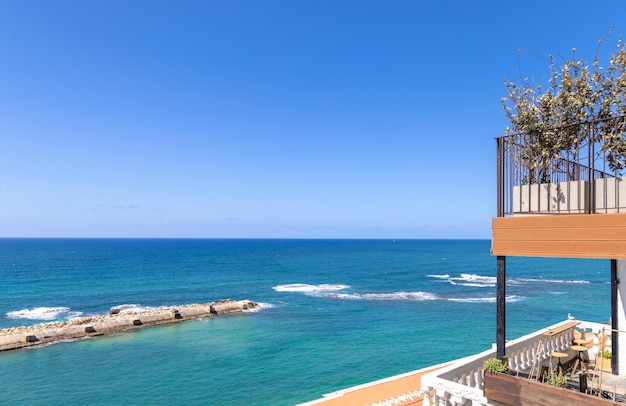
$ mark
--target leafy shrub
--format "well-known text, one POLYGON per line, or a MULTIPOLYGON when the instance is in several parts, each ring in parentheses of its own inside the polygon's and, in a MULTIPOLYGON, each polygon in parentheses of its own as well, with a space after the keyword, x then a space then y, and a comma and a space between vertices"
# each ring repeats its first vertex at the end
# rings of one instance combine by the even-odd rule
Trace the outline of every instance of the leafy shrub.
POLYGON ((552 371, 544 373, 543 379, 547 384, 558 387, 565 387, 567 384, 567 376, 563 375, 562 371, 557 371, 552 371))
POLYGON ((504 360, 502 360, 495 358, 489 358, 483 362, 483 370, 494 373, 508 373, 510 370, 508 363, 504 360))

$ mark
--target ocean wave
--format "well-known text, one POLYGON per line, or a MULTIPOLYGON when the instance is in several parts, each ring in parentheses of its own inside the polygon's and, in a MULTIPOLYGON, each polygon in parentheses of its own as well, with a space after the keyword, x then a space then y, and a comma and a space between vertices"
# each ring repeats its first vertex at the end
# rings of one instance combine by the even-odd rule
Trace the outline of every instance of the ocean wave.
MULTIPOLYGON (((326 298, 340 300, 358 300, 381 301, 437 301, 435 300, 468 303, 496 303, 496 298, 491 296, 487 297, 455 297, 449 298, 428 292, 420 291, 404 291, 371 293, 347 292, 336 292, 350 287, 351 286, 340 284, 312 285, 306 284, 274 285, 273 290, 280 292, 298 292, 310 296, 321 298, 326 298)), ((453 279, 457 281, 468 281, 459 285, 482 287, 493 286, 496 278, 472 274, 462 274, 458 277, 450 278, 448 275, 448 280, 453 279)), ((515 295, 508 295, 506 301, 513 302, 521 300, 521 298, 515 295)), ((431 276, 443 279, 444 275, 431 276)), ((449 281, 453 284, 458 284, 454 281, 449 281)))
POLYGON ((474 274, 469 274, 463 273, 459 275, 461 276, 453 277, 447 274, 441 275, 432 274, 426 276, 428 277, 442 280, 456 286, 477 287, 495 287, 497 279, 496 277, 486 276, 474 274))
POLYGON ((544 283, 548 283, 561 284, 559 283, 568 284, 588 284, 592 282, 585 280, 562 280, 554 279, 532 278, 516 278, 515 281, 518 281, 524 283, 528 283, 528 282, 532 283, 539 282, 544 283))
POLYGON ((357 300, 383 300, 381 301, 398 300, 423 301, 437 300, 439 298, 435 295, 427 292, 404 292, 382 293, 368 293, 360 294, 356 293, 352 294, 340 293, 329 293, 323 296, 334 299, 357 300))
POLYGON ((465 282, 470 283, 486 285, 491 285, 495 286, 498 278, 490 276, 485 276, 474 274, 461 274, 460 277, 455 278, 451 278, 452 280, 465 282))
POLYGON ((453 282, 452 284, 457 286, 474 287, 478 287, 482 288, 487 287, 495 287, 495 284, 475 283, 457 283, 453 282))
POLYGON ((258 312, 267 309, 275 308, 276 306, 272 304, 268 303, 258 302, 254 302, 258 305, 256 307, 247 309, 248 310, 244 310, 244 312, 251 312, 249 313, 258 312))
MULTIPOLYGON (((480 298, 479 296, 475 298, 450 298, 446 300, 450 301, 464 303, 496 303, 496 297, 486 297, 480 298)), ((511 295, 506 297, 506 302, 516 302, 522 299, 515 295, 511 295)))
POLYGON ((31 309, 24 309, 5 313, 8 319, 13 319, 46 320, 65 319, 80 317, 83 312, 71 311, 69 307, 39 307, 31 309))
MULTIPOLYGON (((475 274, 460 274, 460 276, 453 277, 447 274, 428 274, 427 277, 443 281, 455 286, 476 287, 495 287, 497 282, 497 277, 486 276, 475 274)), ((513 278, 507 280, 507 284, 512 285, 522 285, 532 283, 568 284, 588 284, 592 282, 585 280, 563 279, 526 278, 513 278)))
POLYGON ((125 313, 140 312, 154 309, 154 307, 148 306, 144 306, 137 304, 123 304, 121 305, 114 306, 109 310, 113 311, 115 310, 120 313, 125 313))
POLYGON ((286 285, 278 285, 273 287, 274 290, 278 292, 312 292, 310 293, 333 291, 341 290, 349 288, 351 286, 339 284, 322 284, 318 285, 302 284, 288 284, 286 285))

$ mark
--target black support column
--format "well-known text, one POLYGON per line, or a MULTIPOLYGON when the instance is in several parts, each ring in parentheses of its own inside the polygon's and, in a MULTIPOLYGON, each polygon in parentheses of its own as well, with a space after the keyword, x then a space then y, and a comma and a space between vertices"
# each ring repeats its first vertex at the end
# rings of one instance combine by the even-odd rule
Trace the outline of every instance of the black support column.
POLYGON ((618 289, 619 281, 617 275, 617 261, 612 258, 610 268, 611 266, 611 327, 612 331, 611 335, 612 347, 612 353, 611 364, 612 374, 617 375, 619 374, 619 343, 618 332, 619 328, 618 317, 618 289))
POLYGON ((496 302, 497 306, 496 313, 496 348, 497 350, 496 355, 498 359, 502 359, 505 357, 506 325, 506 256, 497 256, 497 282, 496 287, 497 291, 496 296, 496 302))

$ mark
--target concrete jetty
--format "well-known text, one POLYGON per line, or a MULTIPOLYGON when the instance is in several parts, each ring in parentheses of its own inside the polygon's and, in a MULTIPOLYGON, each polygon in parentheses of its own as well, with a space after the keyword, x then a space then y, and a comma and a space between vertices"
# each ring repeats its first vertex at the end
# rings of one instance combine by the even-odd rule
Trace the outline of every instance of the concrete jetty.
POLYGON ((220 301, 201 304, 193 304, 169 307, 163 307, 141 311, 126 311, 114 308, 106 315, 76 318, 61 322, 53 322, 41 324, 0 329, 0 351, 5 351, 66 340, 110 334, 144 327, 175 323, 188 320, 213 317, 219 315, 242 312, 257 307, 257 303, 247 300, 236 301, 231 299, 220 300, 220 301))

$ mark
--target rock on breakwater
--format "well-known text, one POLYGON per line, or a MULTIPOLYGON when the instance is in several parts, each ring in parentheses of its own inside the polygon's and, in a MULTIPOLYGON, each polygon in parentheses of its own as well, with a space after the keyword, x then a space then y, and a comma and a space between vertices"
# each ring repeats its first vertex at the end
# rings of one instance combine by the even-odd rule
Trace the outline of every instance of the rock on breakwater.
POLYGON ((226 299, 215 302, 166 307, 137 311, 123 311, 113 308, 108 315, 76 318, 61 322, 54 322, 41 324, 0 329, 0 351, 10 350, 60 341, 115 333, 145 327, 179 322, 189 320, 239 312, 257 307, 257 303, 247 300, 236 301, 231 299, 226 299))

